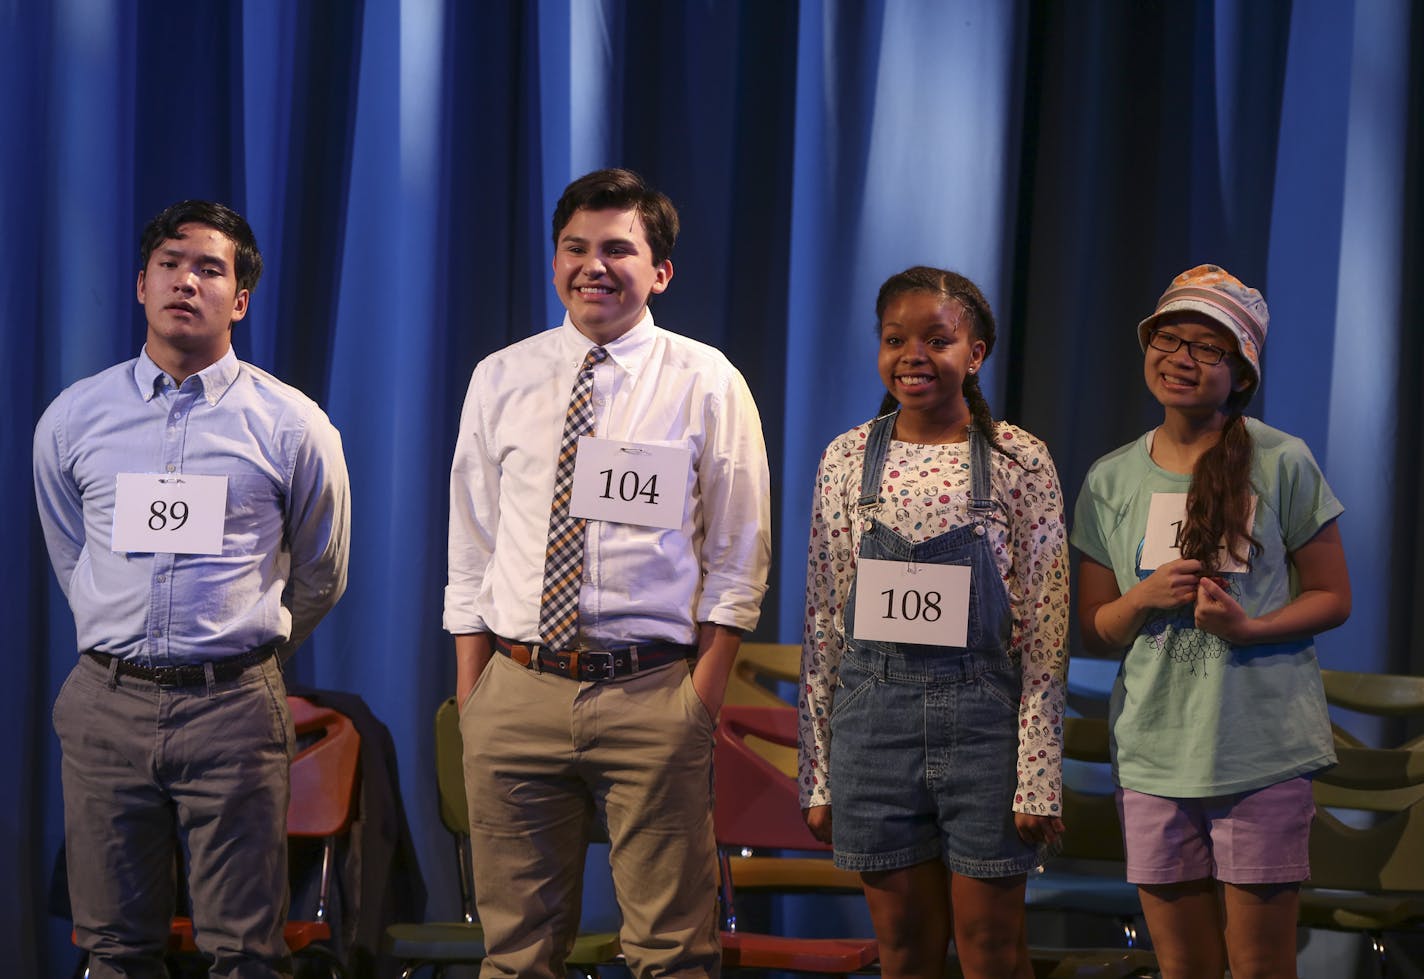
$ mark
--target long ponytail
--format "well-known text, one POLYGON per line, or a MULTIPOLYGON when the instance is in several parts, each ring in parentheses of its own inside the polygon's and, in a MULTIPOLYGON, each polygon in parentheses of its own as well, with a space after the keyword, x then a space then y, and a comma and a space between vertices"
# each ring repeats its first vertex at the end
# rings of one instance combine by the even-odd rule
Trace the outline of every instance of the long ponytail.
POLYGON ((1253 552, 1260 550, 1260 543, 1252 536, 1250 472, 1254 445, 1242 414, 1251 391, 1232 394, 1227 404, 1228 415, 1219 440, 1200 457, 1194 466, 1180 542, 1181 553, 1184 558, 1200 560, 1208 572, 1218 571, 1222 563, 1221 547, 1224 543, 1225 553, 1238 562, 1249 565, 1253 552))

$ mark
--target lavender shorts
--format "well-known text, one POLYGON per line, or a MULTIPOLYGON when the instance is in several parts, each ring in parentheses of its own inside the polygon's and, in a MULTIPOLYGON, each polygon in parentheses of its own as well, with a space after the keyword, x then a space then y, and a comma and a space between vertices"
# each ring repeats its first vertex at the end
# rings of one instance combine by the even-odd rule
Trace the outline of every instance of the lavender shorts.
POLYGON ((1298 777, 1252 791, 1204 798, 1170 798, 1153 796, 1123 788, 1117 790, 1117 803, 1124 830, 1127 881, 1145 885, 1177 883, 1211 877, 1224 883, 1245 885, 1296 882, 1309 878, 1309 832, 1314 812, 1311 779, 1298 777))

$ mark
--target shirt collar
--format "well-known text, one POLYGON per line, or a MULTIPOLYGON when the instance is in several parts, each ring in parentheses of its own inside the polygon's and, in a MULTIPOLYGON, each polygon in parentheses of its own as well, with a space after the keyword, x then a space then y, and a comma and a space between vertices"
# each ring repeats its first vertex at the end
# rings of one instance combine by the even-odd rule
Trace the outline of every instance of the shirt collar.
MULTIPOLYGON (((224 356, 195 375, 203 386, 204 398, 210 405, 216 405, 239 375, 240 364, 233 349, 229 347, 224 356)), ((145 347, 138 356, 134 369, 134 378, 141 396, 145 402, 151 401, 163 388, 172 385, 172 378, 150 358, 145 347)))
MULTIPOLYGON (((643 316, 635 326, 617 339, 602 345, 609 355, 611 360, 627 373, 636 375, 650 354, 658 331, 650 309, 646 306, 643 316)), ((581 363, 588 350, 597 345, 577 330, 567 312, 560 327, 561 337, 573 360, 581 363)))

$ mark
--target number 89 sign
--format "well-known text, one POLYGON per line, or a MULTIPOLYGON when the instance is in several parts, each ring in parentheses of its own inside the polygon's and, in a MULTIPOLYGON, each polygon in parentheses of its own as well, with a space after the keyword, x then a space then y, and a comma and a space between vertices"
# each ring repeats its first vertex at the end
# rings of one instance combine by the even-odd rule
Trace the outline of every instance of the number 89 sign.
POLYGON ((923 564, 915 565, 893 561, 861 559, 857 566, 854 638, 865 641, 897 642, 960 647, 966 646, 971 572, 968 566, 923 564))
POLYGON ((583 435, 579 440, 569 512, 575 517, 667 529, 679 529, 682 525, 687 499, 687 483, 692 451, 685 447, 626 442, 583 435))
POLYGON ((221 554, 225 521, 227 480, 225 476, 182 474, 167 475, 120 473, 117 477, 111 548, 120 553, 221 554))

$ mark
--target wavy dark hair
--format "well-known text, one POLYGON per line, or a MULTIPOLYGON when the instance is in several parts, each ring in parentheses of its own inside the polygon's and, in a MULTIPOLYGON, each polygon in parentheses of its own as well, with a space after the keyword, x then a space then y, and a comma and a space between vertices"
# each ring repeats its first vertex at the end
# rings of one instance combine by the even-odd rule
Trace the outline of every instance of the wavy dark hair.
MULTIPOLYGON (((1261 547, 1252 534, 1250 472, 1254 446, 1243 413, 1257 386, 1254 382, 1244 390, 1232 392, 1225 404, 1227 418, 1218 441, 1195 462, 1187 498, 1186 515, 1178 540, 1182 557, 1199 561, 1208 572, 1219 571, 1221 544, 1236 561, 1249 565, 1252 554, 1261 547)), ((1233 379, 1241 369, 1237 354, 1231 356, 1233 379)))
MULTIPOLYGON (((968 315, 973 338, 985 344, 984 360, 992 353, 996 337, 996 325, 990 305, 977 285, 966 277, 956 272, 925 266, 915 266, 890 277, 881 286, 876 300, 877 336, 880 331, 886 309, 893 300, 907 293, 926 292, 937 294, 957 302, 968 315)), ((970 410, 972 425, 994 446, 994 422, 989 406, 982 393, 977 374, 966 374, 961 388, 970 410)), ((895 410, 900 406, 888 389, 877 413, 882 415, 895 410)))
POLYGON ((568 185, 557 203, 552 220, 552 240, 557 250, 561 233, 577 210, 635 209, 640 217, 650 249, 653 264, 658 265, 669 259, 680 229, 679 217, 675 207, 666 195, 652 187, 636 172, 619 168, 609 168, 588 173, 568 185))

